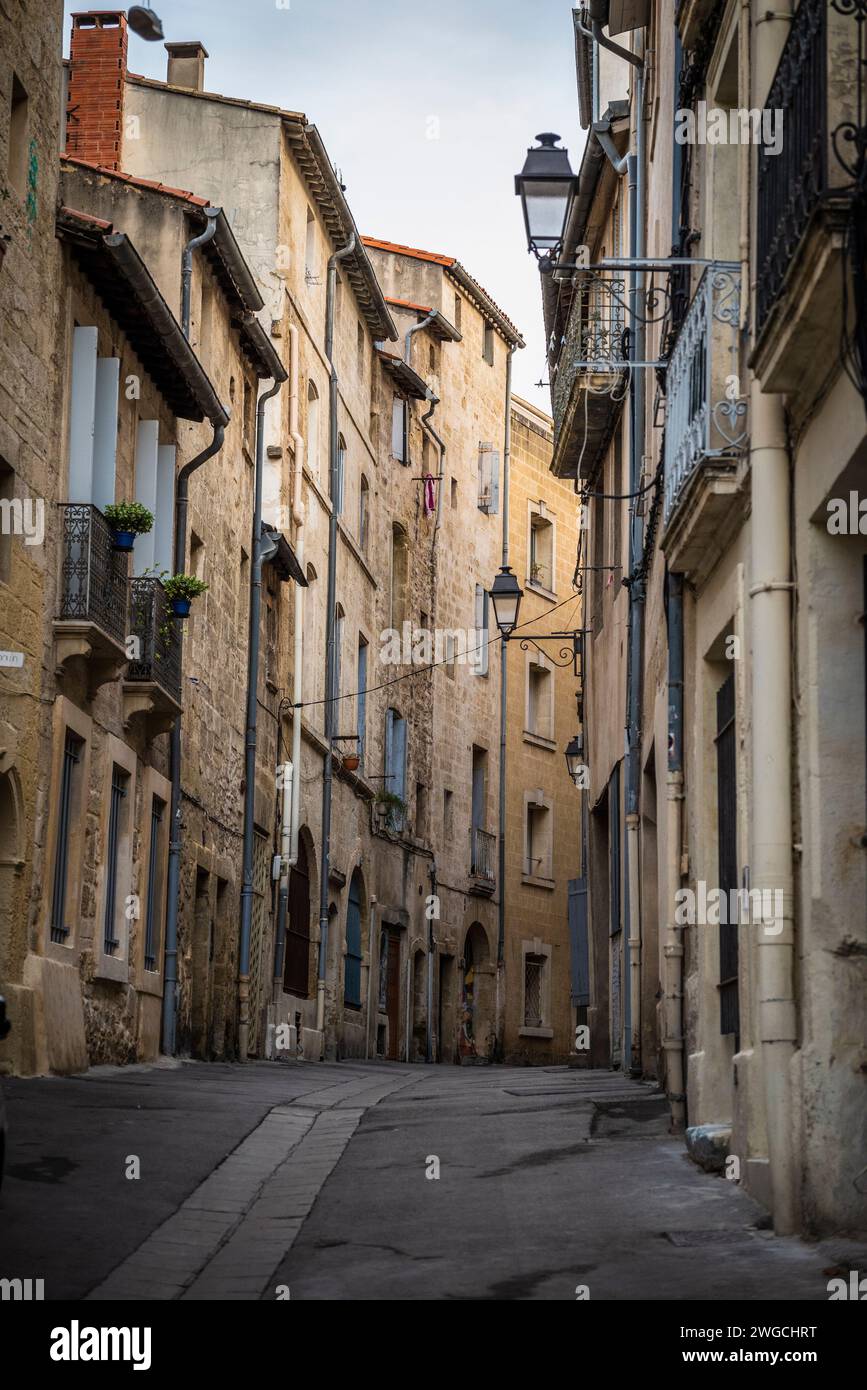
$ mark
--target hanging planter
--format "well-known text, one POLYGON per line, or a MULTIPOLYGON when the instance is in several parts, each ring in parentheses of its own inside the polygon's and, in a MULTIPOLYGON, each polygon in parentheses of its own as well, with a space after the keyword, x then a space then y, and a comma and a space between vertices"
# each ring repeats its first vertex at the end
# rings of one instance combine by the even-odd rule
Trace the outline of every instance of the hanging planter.
POLYGON ((192 599, 202 594, 209 586, 195 576, 178 574, 163 580, 163 586, 172 608, 174 615, 179 618, 185 618, 189 616, 192 599))
POLYGON ((110 504, 104 510, 104 515, 113 533, 113 547, 116 551, 127 553, 132 552, 136 535, 149 533, 153 529, 154 515, 142 504, 137 502, 131 503, 124 502, 117 504, 110 504))
POLYGON ((342 758, 342 765, 345 770, 352 772, 356 772, 360 765, 360 758, 358 754, 345 754, 342 758))

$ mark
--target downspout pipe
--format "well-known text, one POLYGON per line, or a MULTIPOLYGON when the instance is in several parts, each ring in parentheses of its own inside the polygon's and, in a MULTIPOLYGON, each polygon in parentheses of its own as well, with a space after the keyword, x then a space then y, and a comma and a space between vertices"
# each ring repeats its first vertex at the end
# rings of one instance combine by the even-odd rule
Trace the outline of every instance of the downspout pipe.
POLYGON ((411 361, 412 339, 415 334, 427 328, 432 321, 437 317, 437 311, 434 307, 424 319, 419 321, 410 327, 405 335, 404 358, 406 364, 411 366, 411 361))
POLYGON ((674 908, 681 883, 681 857, 684 790, 683 735, 684 675, 683 601, 683 575, 678 573, 668 573, 666 603, 668 635, 668 754, 666 828, 667 907, 663 948, 664 960, 663 996, 663 1047, 665 1058, 665 1082, 670 1111, 670 1132, 682 1135, 686 1126, 686 1107, 684 1051, 683 967, 684 963, 683 926, 676 925, 674 908))
POLYGON ((217 228, 217 221, 221 212, 220 208, 209 206, 203 210, 207 221, 205 229, 185 245, 182 256, 181 321, 185 336, 189 338, 191 310, 191 297, 193 253, 214 238, 217 228))
MULTIPOLYGON (((182 842, 181 809, 181 717, 174 721, 170 733, 170 834, 166 889, 166 913, 162 1013, 162 1047, 165 1054, 174 1055, 176 1046, 177 1000, 177 950, 182 842)), ((213 434, 211 443, 180 470, 175 483, 175 526, 173 560, 175 573, 183 573, 186 561, 188 498, 188 481, 191 474, 222 449, 229 414, 224 409, 221 415, 212 419, 213 434)), ((190 338, 193 251, 212 240, 215 235, 220 209, 208 206, 204 211, 207 221, 204 231, 186 244, 182 254, 181 327, 186 340, 190 338)))
POLYGON ((346 244, 328 258, 327 275, 325 354, 330 368, 329 395, 329 455, 331 508, 329 518, 329 539, 326 622, 325 721, 326 749, 323 768, 322 817, 322 843, 320 873, 320 934, 318 958, 316 1028, 322 1040, 322 1057, 325 1051, 325 1009, 328 929, 328 908, 333 768, 333 747, 336 713, 334 706, 336 573, 338 529, 338 405, 339 379, 334 360, 334 326, 337 268, 340 261, 352 253, 357 242, 354 231, 346 244))
POLYGON ((276 543, 262 538, 262 502, 264 463, 264 419, 266 402, 278 394, 287 377, 285 368, 269 390, 260 395, 257 406, 256 454, 248 649, 243 843, 238 986, 239 1008, 239 1061, 247 1061, 249 1030, 249 987, 250 949, 253 897, 253 862, 258 705, 258 688, 262 570, 264 562, 276 552, 276 543))
MULTIPOLYGON (((799 1224, 798 1176, 800 1164, 792 1070, 798 1046, 798 1009, 795 991, 795 949, 793 843, 791 619, 794 588, 791 533, 792 481, 783 397, 761 391, 761 382, 753 375, 750 384, 751 540, 752 712, 752 816, 751 889, 782 893, 783 912, 770 929, 754 928, 758 994, 758 1020, 774 1230, 780 1235, 795 1233, 799 1224)), ((793 6, 781 0, 767 22, 754 27, 753 104, 761 106, 767 97, 788 31, 786 20, 793 6)))

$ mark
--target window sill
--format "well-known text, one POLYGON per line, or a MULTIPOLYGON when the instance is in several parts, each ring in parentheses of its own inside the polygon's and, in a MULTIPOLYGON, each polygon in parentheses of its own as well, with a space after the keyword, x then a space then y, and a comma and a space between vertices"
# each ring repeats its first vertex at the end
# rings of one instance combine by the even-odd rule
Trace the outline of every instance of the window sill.
POLYGON ((553 878, 526 875, 522 873, 521 877, 521 881, 523 885, 538 887, 548 890, 554 890, 556 886, 555 881, 553 878))
POLYGON ((555 1036, 553 1028, 543 1027, 535 1028, 526 1026, 519 1029, 519 1036, 524 1037, 531 1037, 545 1039, 551 1039, 555 1036))
POLYGON ((101 953, 96 958, 94 969, 94 979, 107 980, 120 983, 127 983, 129 979, 129 965, 126 958, 116 959, 101 953))
POLYGON ((534 593, 547 599, 553 602, 557 601, 558 596, 556 592, 541 584, 537 581, 530 578, 525 579, 526 587, 534 593))
POLYGON ((525 729, 523 732, 523 741, 549 751, 557 751, 557 746, 556 741, 525 729))

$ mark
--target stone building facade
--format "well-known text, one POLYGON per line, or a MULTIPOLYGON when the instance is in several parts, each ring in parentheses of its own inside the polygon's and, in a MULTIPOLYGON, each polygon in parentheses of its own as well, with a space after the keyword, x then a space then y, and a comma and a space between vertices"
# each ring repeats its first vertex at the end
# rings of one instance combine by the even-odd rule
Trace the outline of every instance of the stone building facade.
POLYGON ((575 14, 581 125, 592 126, 558 258, 567 264, 588 246, 590 269, 543 278, 543 299, 551 338, 556 473, 573 478, 590 506, 585 554, 594 567, 622 564, 627 586, 613 588, 595 567, 588 594, 587 711, 592 1059, 661 1078, 669 1093, 673 1124, 698 1160, 717 1164, 767 1206, 779 1231, 862 1231, 864 1123, 865 732, 864 533, 853 519, 865 476, 863 266, 852 254, 854 227, 863 216, 863 175, 833 133, 867 123, 856 72, 857 19, 850 5, 806 1, 766 16, 759 6, 701 0, 678 6, 665 0, 633 12, 648 24, 613 37, 622 55, 601 49, 575 14), (644 150, 637 238, 629 237, 629 183, 613 162, 644 150), (686 111, 698 122, 704 110, 721 113, 732 139, 679 139, 686 111), (783 114, 782 148, 750 136, 749 111, 783 114), (638 317, 630 310, 630 257, 638 257, 638 317), (624 359, 622 330, 627 323, 642 368, 624 359))
POLYGON ((39 797, 39 746, 50 729, 50 711, 44 703, 43 623, 49 560, 56 537, 56 514, 45 502, 57 493, 58 463, 56 449, 57 382, 52 363, 56 288, 52 278, 56 263, 57 150, 61 100, 61 3, 38 5, 19 1, 0 16, 0 339, 0 650, 0 715, 0 977, 9 996, 10 1014, 23 1022, 23 1031, 33 1031, 33 995, 17 992, 30 946, 28 907, 33 887, 33 836, 39 797))
POLYGON ((564 752, 581 728, 576 698, 582 687, 569 640, 533 642, 535 635, 581 629, 583 604, 576 575, 579 504, 573 488, 550 474, 554 423, 539 410, 513 395, 511 418, 509 533, 509 560, 523 591, 517 634, 507 644, 505 975, 504 1061, 528 1065, 563 1063, 575 1052, 575 1027, 579 996, 572 973, 572 952, 581 949, 577 934, 570 936, 570 900, 573 934, 577 932, 575 895, 581 862, 581 794, 567 772, 564 752))

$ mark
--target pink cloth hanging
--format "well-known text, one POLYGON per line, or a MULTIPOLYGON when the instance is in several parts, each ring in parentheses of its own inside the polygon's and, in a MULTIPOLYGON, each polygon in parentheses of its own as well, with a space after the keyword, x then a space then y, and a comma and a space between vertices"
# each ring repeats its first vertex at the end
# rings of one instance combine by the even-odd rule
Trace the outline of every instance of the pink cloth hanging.
POLYGON ((424 504, 425 514, 428 515, 434 512, 436 508, 435 489, 435 482, 432 474, 428 473, 424 475, 424 504))

